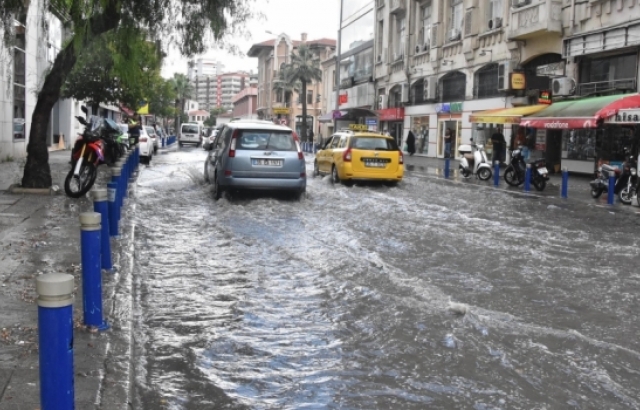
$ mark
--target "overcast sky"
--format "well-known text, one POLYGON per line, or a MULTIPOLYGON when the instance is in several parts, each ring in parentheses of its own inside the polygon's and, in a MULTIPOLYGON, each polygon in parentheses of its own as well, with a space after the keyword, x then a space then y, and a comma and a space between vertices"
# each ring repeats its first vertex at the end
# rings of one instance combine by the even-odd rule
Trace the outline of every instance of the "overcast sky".
MULTIPOLYGON (((255 7, 265 15, 266 20, 260 21, 255 20, 248 23, 247 27, 252 36, 250 40, 239 39, 234 41, 245 54, 253 44, 275 38, 279 34, 284 32, 293 39, 299 40, 303 32, 307 32, 309 40, 326 37, 337 40, 337 35, 340 9, 340 0, 255 0, 255 7), (268 30, 274 34, 266 33, 268 30)), ((244 70, 257 72, 257 58, 233 56, 224 51, 210 51, 201 57, 217 59, 225 65, 224 71, 244 70)), ((174 72, 187 74, 187 59, 180 56, 176 51, 171 51, 165 60, 162 73, 165 78, 171 78, 174 72)))

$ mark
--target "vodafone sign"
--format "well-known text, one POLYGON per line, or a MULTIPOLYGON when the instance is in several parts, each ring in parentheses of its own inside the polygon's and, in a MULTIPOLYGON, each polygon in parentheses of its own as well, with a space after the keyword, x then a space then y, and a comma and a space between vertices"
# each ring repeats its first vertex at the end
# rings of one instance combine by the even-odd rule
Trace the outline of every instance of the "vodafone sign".
POLYGON ((555 129, 576 129, 595 128, 597 127, 597 123, 596 119, 592 118, 546 118, 542 117, 540 118, 528 118, 520 123, 521 126, 532 128, 555 129))

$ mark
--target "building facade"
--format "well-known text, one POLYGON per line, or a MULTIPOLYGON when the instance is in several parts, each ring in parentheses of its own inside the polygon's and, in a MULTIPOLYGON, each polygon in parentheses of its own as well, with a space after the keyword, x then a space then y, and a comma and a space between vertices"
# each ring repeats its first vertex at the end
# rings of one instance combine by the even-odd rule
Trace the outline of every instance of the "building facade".
POLYGON ((257 87, 250 87, 244 89, 233 98, 233 111, 232 109, 233 118, 246 119, 258 119, 257 110, 257 96, 258 94, 257 87))
POLYGON ((307 120, 308 130, 313 130, 314 136, 320 132, 318 125, 318 118, 321 114, 321 104, 322 98, 321 91, 323 87, 322 81, 307 85, 307 96, 300 96, 297 91, 287 92, 277 91, 278 87, 279 75, 283 67, 291 61, 291 53, 298 48, 300 44, 305 43, 311 50, 319 62, 327 59, 336 46, 336 41, 331 39, 307 40, 307 35, 303 33, 300 40, 293 40, 287 35, 283 33, 275 39, 255 44, 249 49, 248 56, 258 58, 257 112, 259 118, 273 121, 294 128, 299 134, 302 121, 302 104, 301 97, 306 98, 307 106, 307 120))
POLYGON ((232 99, 239 92, 250 85, 251 73, 241 72, 223 72, 224 66, 218 61, 209 59, 199 58, 189 62, 187 74, 193 89, 193 99, 198 101, 200 108, 209 111, 215 108, 224 108, 230 111, 233 107, 232 99))

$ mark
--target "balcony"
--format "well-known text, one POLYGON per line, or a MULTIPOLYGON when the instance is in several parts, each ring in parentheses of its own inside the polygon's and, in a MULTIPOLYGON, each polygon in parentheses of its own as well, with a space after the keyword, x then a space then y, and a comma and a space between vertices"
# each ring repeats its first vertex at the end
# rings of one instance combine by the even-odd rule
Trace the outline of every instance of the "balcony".
POLYGON ((578 84, 576 88, 576 94, 580 96, 584 96, 598 94, 609 93, 632 92, 636 91, 636 78, 629 78, 627 79, 622 79, 607 81, 584 83, 578 84))
POLYGON ((393 14, 404 14, 406 10, 406 1, 404 0, 391 0, 390 3, 390 13, 393 14))
POLYGON ((511 40, 522 40, 539 36, 545 34, 554 33, 561 37, 562 33, 562 1, 552 0, 533 0, 533 4, 528 4, 529 0, 513 0, 511 11, 511 21, 507 37, 511 40))

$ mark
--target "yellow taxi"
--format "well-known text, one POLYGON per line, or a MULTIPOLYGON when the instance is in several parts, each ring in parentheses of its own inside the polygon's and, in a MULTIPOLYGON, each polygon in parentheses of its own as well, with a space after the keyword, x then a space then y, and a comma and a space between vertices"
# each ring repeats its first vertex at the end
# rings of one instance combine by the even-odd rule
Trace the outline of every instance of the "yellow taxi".
POLYGON ((314 162, 314 176, 323 175, 331 175, 333 183, 351 184, 355 181, 379 181, 394 185, 402 180, 404 172, 404 160, 403 155, 396 142, 392 137, 368 131, 365 125, 352 124, 349 129, 342 130, 333 134, 316 155, 314 162))

